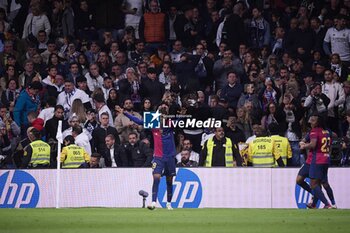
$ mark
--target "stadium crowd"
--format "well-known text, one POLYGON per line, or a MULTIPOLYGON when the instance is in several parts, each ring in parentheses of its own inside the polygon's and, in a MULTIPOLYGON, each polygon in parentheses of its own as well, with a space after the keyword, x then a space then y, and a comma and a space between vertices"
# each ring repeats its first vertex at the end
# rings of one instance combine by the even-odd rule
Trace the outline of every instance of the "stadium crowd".
MULTIPOLYGON (((162 103, 169 106, 169 114, 187 114, 199 120, 214 118, 223 122, 223 129, 197 128, 176 129, 177 166, 206 166, 205 158, 210 157, 212 162, 211 166, 227 166, 227 160, 214 158, 216 153, 229 153, 225 148, 229 139, 237 166, 247 166, 246 146, 258 136, 279 135, 286 137, 290 146, 289 159, 284 165, 298 167, 304 163, 306 151, 300 150, 299 144, 309 129, 308 118, 316 112, 326 120, 328 129, 337 135, 333 140, 331 159, 336 166, 346 165, 350 146, 350 31, 349 27, 350 0, 313 1, 309 0, 158 0, 76 0, 0 0, 0 7, 0 150, 1 168, 25 168, 32 165, 26 157, 30 153, 37 153, 35 145, 29 146, 32 141, 39 140, 48 143, 42 150, 49 148, 51 168, 56 166, 58 121, 62 120, 64 147, 60 161, 65 162, 70 150, 78 150, 84 155, 79 163, 92 167, 151 167, 154 144, 151 131, 136 124, 118 110, 119 106, 130 115, 142 119, 144 112, 153 111, 162 103), (227 138, 226 142, 220 143, 222 137, 227 138)), ((77 167, 74 161, 68 161, 64 167, 77 167)), ((39 154, 41 144, 37 142, 39 154)))

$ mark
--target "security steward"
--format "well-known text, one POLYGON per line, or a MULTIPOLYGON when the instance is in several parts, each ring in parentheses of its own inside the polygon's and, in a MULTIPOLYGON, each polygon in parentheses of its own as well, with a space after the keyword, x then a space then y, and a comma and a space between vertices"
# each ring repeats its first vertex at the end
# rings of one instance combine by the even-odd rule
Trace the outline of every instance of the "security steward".
MULTIPOLYGON (((290 144, 287 138, 282 136, 278 135, 280 130, 279 125, 276 123, 272 123, 268 125, 268 129, 270 136, 275 142, 276 143, 280 153, 282 159, 284 164, 286 165, 290 165, 291 164, 292 152, 290 144)), ((277 163, 274 164, 277 165, 277 163)))
POLYGON ((229 138, 225 137, 224 128, 220 127, 215 129, 215 135, 211 138, 210 138, 204 143, 200 158, 200 166, 209 167, 235 167, 237 159, 241 160, 241 155, 240 157, 239 151, 236 145, 232 143, 232 142, 229 138))
POLYGON ((62 167, 63 168, 78 168, 89 167, 90 157, 84 148, 76 145, 74 144, 75 142, 73 136, 69 135, 65 137, 64 142, 65 147, 63 149, 61 153, 60 159, 62 167))
POLYGON ((283 167, 285 166, 276 143, 275 142, 271 137, 267 137, 265 131, 264 133, 260 126, 256 131, 256 139, 254 139, 250 144, 249 142, 248 153, 248 166, 259 167, 270 168, 275 167, 275 166, 276 161, 279 167, 283 167))
POLYGON ((28 145, 24 148, 24 152, 22 160, 21 168, 49 168, 50 162, 50 151, 51 149, 49 145, 45 142, 41 140, 41 134, 37 129, 33 128, 28 132, 28 138, 30 141, 29 145, 28 145))

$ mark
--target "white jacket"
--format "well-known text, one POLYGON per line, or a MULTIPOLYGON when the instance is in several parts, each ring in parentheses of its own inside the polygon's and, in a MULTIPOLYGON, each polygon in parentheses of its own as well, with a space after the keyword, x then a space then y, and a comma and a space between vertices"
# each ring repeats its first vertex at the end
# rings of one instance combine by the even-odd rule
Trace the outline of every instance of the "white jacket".
POLYGON ((75 144, 79 146, 84 148, 89 155, 91 156, 92 150, 91 152, 91 147, 88 136, 84 132, 82 133, 77 136, 76 136, 75 140, 75 144))
POLYGON ((30 33, 32 33, 36 38, 37 36, 37 35, 40 30, 44 30, 46 32, 47 36, 49 36, 51 32, 51 26, 47 16, 44 14, 38 15, 40 16, 34 16, 31 12, 27 17, 24 26, 22 39, 26 39, 30 33))
POLYGON ((336 107, 343 104, 345 101, 345 93, 343 88, 341 84, 337 82, 332 82, 334 83, 324 83, 322 86, 322 93, 324 93, 330 100, 330 102, 328 106, 328 116, 333 117, 335 116, 334 107, 336 107))

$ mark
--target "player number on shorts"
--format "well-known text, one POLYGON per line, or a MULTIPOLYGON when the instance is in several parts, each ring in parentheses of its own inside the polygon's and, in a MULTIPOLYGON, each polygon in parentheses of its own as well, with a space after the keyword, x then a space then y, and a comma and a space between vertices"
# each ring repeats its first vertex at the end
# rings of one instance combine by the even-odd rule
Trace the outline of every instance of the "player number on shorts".
POLYGON ((322 144, 321 148, 321 152, 324 153, 329 153, 330 143, 330 137, 323 137, 321 143, 322 144))

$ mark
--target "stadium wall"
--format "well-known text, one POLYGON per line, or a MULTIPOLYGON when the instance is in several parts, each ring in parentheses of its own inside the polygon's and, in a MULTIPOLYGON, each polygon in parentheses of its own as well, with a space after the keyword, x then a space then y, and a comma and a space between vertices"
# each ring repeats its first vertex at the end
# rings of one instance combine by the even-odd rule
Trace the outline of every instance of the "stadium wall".
MULTIPOLYGON (((185 169, 178 169, 178 174, 174 181, 173 207, 184 208, 305 208, 305 204, 310 200, 311 196, 294 183, 299 169, 275 169, 241 168, 234 169, 226 168, 201 168, 185 169)), ((150 168, 121 168, 117 169, 82 169, 60 170, 60 184, 59 207, 142 207, 142 198, 138 194, 141 189, 151 194, 152 177, 150 168)), ((56 206, 56 170, 0 170, 0 208, 52 208, 56 206)), ((344 168, 330 168, 329 173, 329 181, 333 189, 338 208, 350 208, 350 184, 348 180, 350 176, 350 169, 344 168)), ((166 191, 165 179, 161 180, 158 198, 158 204, 165 207, 166 191)), ((150 204, 150 195, 146 201, 150 204)))

